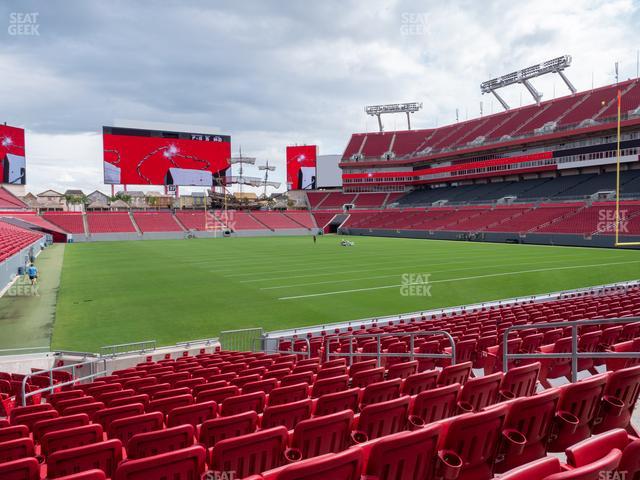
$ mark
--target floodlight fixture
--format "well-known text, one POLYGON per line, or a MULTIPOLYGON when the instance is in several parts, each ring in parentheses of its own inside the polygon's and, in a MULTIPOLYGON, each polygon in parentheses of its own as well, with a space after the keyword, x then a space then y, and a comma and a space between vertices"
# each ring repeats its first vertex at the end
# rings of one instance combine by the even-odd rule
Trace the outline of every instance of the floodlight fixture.
POLYGON ((533 66, 482 82, 480 86, 482 94, 492 93, 506 110, 509 110, 509 106, 497 92, 498 89, 511 85, 520 83, 524 85, 537 103, 539 104, 543 95, 537 91, 530 81, 531 79, 552 73, 557 73, 562 79, 573 94, 575 94, 577 90, 565 75, 563 71, 571 65, 571 55, 565 55, 533 66))
POLYGON ((380 132, 384 131, 381 119, 381 115, 386 114, 405 113, 407 117, 407 122, 408 130, 411 130, 410 118, 410 114, 414 113, 422 109, 422 102, 411 102, 407 103, 403 103, 380 105, 365 106, 365 110, 366 114, 372 116, 377 116, 380 132))

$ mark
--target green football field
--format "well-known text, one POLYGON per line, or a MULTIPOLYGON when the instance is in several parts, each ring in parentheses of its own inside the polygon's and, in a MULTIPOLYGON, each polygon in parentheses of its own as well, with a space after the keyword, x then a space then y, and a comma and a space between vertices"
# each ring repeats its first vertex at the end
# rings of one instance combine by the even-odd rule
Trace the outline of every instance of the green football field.
POLYGON ((222 330, 255 327, 271 330, 385 315, 547 292, 640 278, 640 252, 635 251, 364 237, 351 237, 356 246, 340 247, 340 237, 324 236, 315 245, 310 237, 239 238, 163 241, 141 241, 74 244, 66 246, 53 332, 52 348, 95 351, 104 345, 156 339, 159 345, 216 336, 222 330))

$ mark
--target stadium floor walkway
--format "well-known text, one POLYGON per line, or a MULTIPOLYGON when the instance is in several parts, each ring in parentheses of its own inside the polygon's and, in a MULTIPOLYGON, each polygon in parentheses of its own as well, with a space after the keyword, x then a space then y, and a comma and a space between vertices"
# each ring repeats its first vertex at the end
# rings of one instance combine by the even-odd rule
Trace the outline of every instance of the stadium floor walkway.
POLYGON ((0 349, 5 349, 31 347, 49 347, 51 342, 56 305, 64 254, 65 244, 54 244, 42 251, 35 262, 40 274, 40 280, 36 289, 32 289, 28 278, 24 277, 19 279, 0 299, 0 349))

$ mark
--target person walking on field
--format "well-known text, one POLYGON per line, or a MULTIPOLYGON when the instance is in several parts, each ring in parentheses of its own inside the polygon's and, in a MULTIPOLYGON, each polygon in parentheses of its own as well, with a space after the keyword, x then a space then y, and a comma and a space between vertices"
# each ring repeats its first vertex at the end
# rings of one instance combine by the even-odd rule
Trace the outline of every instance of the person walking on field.
POLYGON ((36 284, 38 279, 38 270, 36 266, 32 263, 31 263, 27 269, 27 273, 31 282, 32 286, 36 284))

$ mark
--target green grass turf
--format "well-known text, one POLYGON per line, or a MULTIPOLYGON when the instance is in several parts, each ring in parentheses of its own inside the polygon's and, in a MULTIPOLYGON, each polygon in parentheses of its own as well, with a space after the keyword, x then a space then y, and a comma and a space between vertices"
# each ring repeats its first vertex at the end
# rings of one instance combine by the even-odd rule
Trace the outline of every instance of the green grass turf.
POLYGON ((159 344, 216 336, 221 330, 254 327, 270 330, 408 312, 561 290, 640 278, 640 252, 636 251, 363 237, 352 237, 356 245, 350 248, 339 246, 339 237, 319 237, 315 246, 310 237, 242 238, 160 241, 141 241, 74 244, 66 248, 53 337, 53 348, 95 351, 102 345, 156 339, 159 344), (431 296, 402 296, 402 274, 430 274, 431 296))

